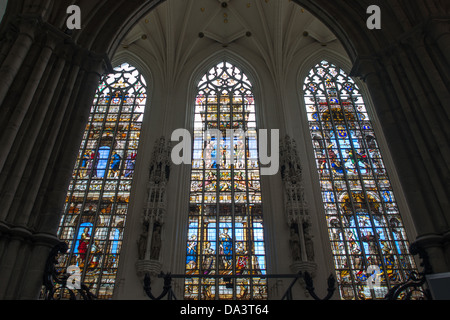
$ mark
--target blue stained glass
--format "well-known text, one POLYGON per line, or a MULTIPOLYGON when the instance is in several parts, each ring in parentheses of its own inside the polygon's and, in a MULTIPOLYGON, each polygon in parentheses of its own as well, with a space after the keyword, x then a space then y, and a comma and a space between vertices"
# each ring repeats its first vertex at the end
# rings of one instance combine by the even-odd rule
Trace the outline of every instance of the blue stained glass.
MULTIPOLYGON (((121 247, 137 153, 142 120, 147 98, 145 81, 137 69, 127 64, 123 64, 114 69, 114 73, 103 76, 94 97, 88 122, 84 134, 84 139, 80 146, 78 158, 73 170, 72 179, 67 195, 65 212, 61 220, 59 237, 72 249, 62 257, 59 268, 64 269, 74 265, 80 267, 82 275, 82 282, 91 288, 91 292, 100 299, 111 299, 114 290, 121 247), (74 230, 71 234, 66 230, 74 230)), ((61 298, 67 298, 63 293, 61 298)))
POLYGON ((109 147, 104 146, 99 148, 98 157, 98 161, 96 166, 97 172, 96 170, 97 176, 97 177, 102 178, 105 176, 106 168, 108 167, 108 163, 110 151, 109 147))
POLYGON ((304 83, 304 95, 316 160, 322 194, 340 293, 342 299, 374 299, 383 298, 388 289, 405 280, 411 271, 415 270, 415 264, 408 250, 408 243, 388 176, 382 161, 373 129, 364 105, 364 100, 357 85, 344 71, 326 61, 322 61, 311 70, 304 83), (376 292, 370 289, 367 280, 372 267, 379 267, 381 283, 376 292))
POLYGON ((112 232, 112 245, 111 254, 118 254, 119 252, 119 248, 120 232, 118 229, 114 229, 112 232))
POLYGON ((185 280, 185 299, 267 299, 266 280, 261 278, 257 288, 245 274, 263 274, 265 270, 265 252, 262 231, 263 224, 250 224, 249 215, 256 222, 262 221, 259 176, 258 151, 257 149, 255 104, 251 84, 243 72, 225 61, 215 66, 200 81, 196 100, 194 129, 196 133, 196 138, 193 144, 194 161, 191 176, 191 186, 190 207, 205 207, 203 211, 190 211, 189 216, 198 219, 201 223, 189 226, 187 243, 188 249, 192 243, 191 236, 195 233, 200 251, 188 251, 186 269, 186 273, 193 276, 185 280), (206 277, 213 274, 228 275, 243 275, 232 281, 218 280, 206 277), (214 136, 208 138, 204 136, 208 129, 220 129, 221 136, 219 140, 214 136), (253 128, 251 134, 242 136, 242 130, 253 128), (228 129, 236 130, 232 139, 228 129), (254 234, 254 227, 261 229, 254 234), (206 276, 195 278, 195 274, 206 276), (234 157, 230 156, 233 150, 234 157))
POLYGON ((81 263, 85 260, 89 244, 90 239, 92 234, 92 227, 93 227, 92 223, 85 223, 81 224, 76 238, 77 240, 75 244, 74 251, 76 253, 80 255, 80 259, 78 262, 79 267, 81 263))

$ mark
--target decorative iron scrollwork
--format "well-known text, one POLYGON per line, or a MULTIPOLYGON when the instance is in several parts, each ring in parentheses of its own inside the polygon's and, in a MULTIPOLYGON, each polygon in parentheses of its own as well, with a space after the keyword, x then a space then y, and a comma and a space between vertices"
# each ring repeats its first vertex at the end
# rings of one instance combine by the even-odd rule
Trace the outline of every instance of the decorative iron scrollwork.
POLYGON ((303 278, 306 286, 306 289, 313 299, 319 301, 325 301, 330 300, 333 296, 336 290, 336 281, 332 274, 330 275, 327 281, 328 285, 327 291, 328 291, 327 295, 321 299, 315 292, 315 290, 312 277, 309 273, 305 271, 306 272, 299 272, 297 276, 291 284, 283 296, 281 300, 293 300, 292 289, 295 284, 299 278, 303 278))
POLYGON ((152 292, 151 283, 151 278, 149 274, 147 273, 144 277, 144 290, 147 295, 151 300, 155 300, 157 301, 161 300, 167 296, 167 300, 177 300, 175 295, 172 289, 172 277, 170 273, 168 274, 161 273, 159 276, 160 278, 164 278, 164 283, 163 292, 157 297, 154 296, 152 292))
POLYGON ((420 265, 423 267, 423 271, 419 273, 417 272, 411 272, 407 280, 406 281, 391 288, 391 289, 385 297, 386 300, 412 300, 414 292, 421 294, 423 300, 433 300, 430 291, 426 287, 426 275, 432 274, 432 268, 427 255, 426 251, 419 247, 417 244, 413 243, 410 247, 410 252, 414 255, 418 255, 422 261, 420 265))
POLYGON ((426 278, 424 274, 412 272, 409 277, 407 281, 401 284, 394 286, 388 293, 385 297, 386 300, 411 300, 414 292, 418 292, 422 293, 423 300, 432 300, 431 294, 428 289, 424 289, 423 287, 426 283, 426 278))
MULTIPOLYGON (((316 294, 311 275, 307 272, 300 272, 297 274, 267 275, 262 276, 266 278, 292 278, 294 279, 284 295, 282 296, 281 300, 293 300, 292 289, 299 278, 303 278, 306 284, 306 289, 313 299, 322 301, 331 299, 337 289, 335 285, 336 281, 332 275, 328 278, 328 294, 322 299, 316 294)), ((153 294, 151 286, 151 278, 149 273, 146 273, 144 277, 143 284, 144 291, 151 300, 163 300, 167 295, 167 300, 177 300, 172 288, 172 280, 175 278, 186 278, 186 274, 164 274, 162 271, 158 278, 164 278, 164 285, 162 293, 157 297, 153 294)), ((220 278, 227 284, 231 283, 233 278, 240 277, 235 275, 196 275, 200 278, 220 278)), ((262 277, 261 275, 249 275, 249 277, 262 277)), ((233 289, 231 285, 230 289, 233 289)))
POLYGON ((53 248, 50 253, 46 263, 43 279, 43 300, 57 300, 62 299, 63 293, 67 292, 71 300, 93 300, 97 298, 93 295, 88 287, 80 282, 77 289, 75 286, 69 286, 69 280, 72 275, 67 273, 60 274, 56 266, 58 262, 57 258, 59 254, 65 254, 68 250, 68 246, 66 242, 61 242, 53 248))
POLYGON ((329 277, 327 281, 328 285, 327 291, 328 291, 327 295, 322 299, 318 297, 316 293, 315 294, 315 289, 313 283, 312 277, 311 276, 308 272, 304 272, 304 274, 303 278, 305 282, 306 286, 306 289, 309 293, 315 300, 326 301, 331 299, 336 289, 335 283, 336 283, 335 279, 331 274, 329 277))

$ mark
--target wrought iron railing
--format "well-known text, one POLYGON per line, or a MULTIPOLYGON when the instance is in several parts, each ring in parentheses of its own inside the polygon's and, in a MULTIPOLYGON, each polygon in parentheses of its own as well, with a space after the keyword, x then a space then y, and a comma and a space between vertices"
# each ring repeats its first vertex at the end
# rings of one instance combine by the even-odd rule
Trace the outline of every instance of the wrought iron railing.
MULTIPOLYGON (((82 283, 78 283, 78 287, 74 289, 73 283, 70 283, 71 273, 63 273, 55 267, 58 265, 57 256, 67 252, 68 248, 66 242, 62 242, 54 247, 49 256, 46 264, 43 281, 42 299, 49 300, 56 300, 69 297, 72 300, 92 300, 96 299, 87 286, 82 283)), ((432 269, 429 263, 428 257, 425 251, 412 244, 410 251, 413 255, 418 255, 422 261, 421 265, 424 270, 421 272, 411 273, 408 279, 402 283, 391 288, 385 296, 385 300, 408 300, 415 299, 419 296, 426 300, 432 300, 432 296, 427 286, 426 276, 432 273, 432 269)), ((331 274, 327 281, 327 295, 322 299, 316 294, 313 280, 311 276, 308 272, 301 272, 297 274, 287 274, 245 275, 245 277, 254 278, 262 278, 266 279, 273 278, 289 278, 293 280, 280 300, 294 300, 293 289, 299 279, 303 279, 305 288, 314 300, 328 300, 332 298, 336 290, 336 280, 331 274)), ((173 290, 173 279, 180 278, 192 278, 193 276, 182 274, 161 273, 156 277, 164 280, 163 290, 159 295, 155 295, 153 292, 150 274, 145 274, 143 281, 143 289, 150 300, 178 300, 173 290)), ((196 275, 195 278, 216 278, 227 279, 230 281, 234 278, 242 277, 242 275, 196 275)))
MULTIPOLYGON (((243 276, 246 278, 262 278, 266 279, 273 278, 279 279, 284 278, 288 278, 293 279, 285 294, 282 296, 281 300, 293 300, 293 294, 292 290, 297 281, 302 278, 306 284, 306 289, 315 300, 328 300, 332 298, 336 289, 335 284, 335 279, 331 274, 328 280, 328 293, 324 298, 320 298, 316 293, 311 275, 307 272, 301 273, 296 274, 248 275, 243 276)), ((184 274, 179 274, 161 273, 158 278, 164 278, 164 284, 163 291, 159 296, 155 296, 152 291, 151 284, 151 277, 147 274, 144 279, 144 290, 149 298, 152 300, 159 300, 164 299, 167 295, 167 300, 177 300, 177 299, 172 289, 172 281, 177 278, 182 279, 194 277, 184 274)), ((195 278, 222 279, 230 281, 234 278, 242 278, 242 275, 195 275, 195 278)))
POLYGON ((65 254, 68 250, 68 246, 65 242, 61 242, 52 249, 47 260, 43 278, 43 289, 41 293, 42 300, 61 300, 68 296, 70 300, 93 300, 97 298, 92 294, 87 286, 79 281, 76 283, 70 283, 72 274, 68 273, 62 273, 56 267, 58 263, 57 258, 59 254, 65 254))
POLYGON ((422 262, 420 264, 423 270, 422 272, 412 272, 407 280, 402 283, 391 288, 387 295, 385 297, 386 300, 411 300, 415 293, 419 293, 418 296, 421 296, 423 300, 432 300, 432 296, 427 286, 426 276, 433 273, 431 265, 430 265, 427 253, 425 251, 415 244, 410 245, 410 253, 413 255, 418 255, 422 262))

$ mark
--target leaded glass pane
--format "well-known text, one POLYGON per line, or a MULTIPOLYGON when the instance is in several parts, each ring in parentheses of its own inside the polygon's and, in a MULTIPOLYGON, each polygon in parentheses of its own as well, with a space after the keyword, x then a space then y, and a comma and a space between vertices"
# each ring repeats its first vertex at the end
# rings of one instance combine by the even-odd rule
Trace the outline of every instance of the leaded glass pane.
POLYGON ((320 182, 322 195, 341 299, 382 299, 390 288, 405 281, 416 267, 413 258, 408 251, 409 244, 392 187, 384 164, 371 121, 367 112, 364 100, 356 83, 342 70, 326 61, 322 61, 311 70, 305 81, 303 88, 308 120, 320 182))
POLYGON ((190 204, 186 258, 185 299, 207 300, 220 299, 267 299, 267 280, 262 276, 266 274, 265 253, 257 140, 256 128, 255 104, 251 83, 243 72, 228 62, 222 62, 211 69, 200 81, 195 104, 193 158, 191 177, 190 204), (209 135, 210 129, 219 129, 220 136, 209 135), (235 130, 233 135, 226 133, 231 129, 235 130))
POLYGON ((60 224, 59 237, 69 245, 68 253, 61 256, 58 267, 64 272, 70 266, 78 267, 82 276, 81 281, 90 288, 92 293, 102 300, 111 298, 114 290, 128 207, 143 116, 147 98, 145 80, 137 69, 126 63, 114 69, 114 73, 103 77, 94 98, 89 119, 79 153, 66 199, 65 211, 60 224))

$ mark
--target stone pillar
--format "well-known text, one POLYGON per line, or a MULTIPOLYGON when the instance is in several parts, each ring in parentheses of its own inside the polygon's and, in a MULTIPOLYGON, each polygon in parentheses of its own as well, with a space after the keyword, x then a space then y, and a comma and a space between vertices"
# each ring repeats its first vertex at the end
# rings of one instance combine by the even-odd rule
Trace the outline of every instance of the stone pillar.
POLYGON ((0 210, 0 299, 34 299, 38 298, 42 283, 44 267, 50 251, 59 241, 56 236, 57 229, 63 210, 66 194, 82 137, 89 115, 93 97, 101 76, 109 64, 105 57, 90 52, 77 46, 67 35, 42 21, 39 17, 27 16, 13 21, 2 43, 9 46, 9 51, 0 50, 0 109, 3 115, 0 121, 4 128, 0 134, 0 197, 2 204, 0 210))
POLYGON ((310 233, 311 219, 309 214, 308 205, 304 193, 304 186, 302 168, 295 143, 296 142, 287 135, 280 151, 281 163, 281 176, 284 184, 285 206, 286 219, 290 230, 290 246, 292 263, 291 268, 294 273, 307 272, 314 277, 318 266, 314 260, 314 248, 312 238, 312 234, 310 233))
POLYGON ((166 141, 164 136, 156 142, 149 171, 149 180, 147 186, 147 198, 142 219, 143 230, 137 243, 138 257, 136 264, 136 273, 141 280, 145 275, 156 276, 161 272, 162 263, 160 259, 162 246, 162 228, 164 224, 164 218, 166 214, 166 188, 170 175, 170 166, 171 162, 170 153, 170 143, 166 141))
POLYGON ((24 62, 35 39, 36 29, 36 25, 39 23, 37 18, 22 18, 17 22, 18 26, 14 28, 18 30, 15 40, 8 39, 11 45, 7 54, 5 53, 5 57, 0 69, 0 104, 2 104, 10 87, 24 62))
POLYGON ((428 253, 433 272, 437 273, 450 271, 450 251, 449 246, 450 220, 450 147, 448 143, 450 134, 448 101, 450 101, 450 95, 447 78, 450 67, 448 52, 450 44, 449 17, 436 19, 431 18, 426 22, 405 34, 395 43, 379 52, 369 56, 359 57, 352 73, 365 81, 370 91, 380 123, 389 146, 409 207, 418 235, 414 242, 428 253))

